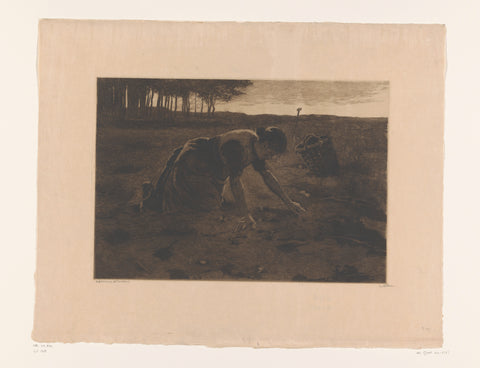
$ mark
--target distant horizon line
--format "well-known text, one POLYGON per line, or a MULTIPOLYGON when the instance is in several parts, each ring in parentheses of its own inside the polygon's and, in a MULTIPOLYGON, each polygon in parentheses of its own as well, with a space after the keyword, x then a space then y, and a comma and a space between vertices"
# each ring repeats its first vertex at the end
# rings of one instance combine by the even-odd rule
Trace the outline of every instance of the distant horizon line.
MULTIPOLYGON (((388 120, 388 116, 364 116, 346 115, 324 114, 318 114, 312 113, 314 114, 303 114, 299 115, 299 119, 300 118, 304 116, 322 116, 343 117, 347 117, 364 119, 383 118, 387 118, 388 120)), ((298 115, 282 114, 273 114, 269 113, 255 114, 249 114, 241 112, 223 111, 219 110, 221 111, 216 111, 215 114, 220 114, 224 113, 229 114, 238 114, 250 116, 263 116, 261 115, 270 116, 286 116, 296 118, 297 116, 298 115)))
MULTIPOLYGON (((364 116, 346 115, 324 114, 301 114, 299 118, 311 116, 320 117, 327 117, 346 118, 369 119, 389 119, 389 116, 364 116)), ((260 114, 249 114, 241 112, 224 111, 220 110, 215 112, 213 118, 218 115, 223 114, 230 114, 250 116, 270 116, 287 117, 291 117, 296 119, 297 115, 281 114, 264 113, 260 114)), ((190 116, 195 116, 196 114, 201 115, 207 115, 206 111, 202 113, 200 112, 190 112, 190 116)), ((125 119, 128 120, 145 120, 138 117, 138 119, 125 119)), ((211 118, 213 116, 208 116, 211 118)))

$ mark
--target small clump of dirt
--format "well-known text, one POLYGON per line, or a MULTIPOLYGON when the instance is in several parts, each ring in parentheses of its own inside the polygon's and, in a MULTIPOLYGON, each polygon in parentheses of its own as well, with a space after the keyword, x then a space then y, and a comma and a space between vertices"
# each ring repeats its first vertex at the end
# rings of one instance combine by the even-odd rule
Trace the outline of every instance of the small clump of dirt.
POLYGON ((230 263, 221 267, 220 269, 225 275, 239 277, 244 277, 244 274, 242 273, 237 273, 233 271, 234 267, 234 265, 230 263))
POLYGON ((256 267, 255 270, 250 271, 252 272, 247 273, 236 271, 234 270, 235 266, 233 264, 229 263, 221 267, 220 269, 224 275, 238 279, 240 278, 245 279, 260 280, 263 276, 262 274, 264 270, 262 266, 261 270, 260 272, 258 267, 256 267))
POLYGON ((162 260, 163 261, 169 260, 173 255, 172 248, 172 246, 167 246, 169 247, 160 248, 153 253, 154 256, 162 260))

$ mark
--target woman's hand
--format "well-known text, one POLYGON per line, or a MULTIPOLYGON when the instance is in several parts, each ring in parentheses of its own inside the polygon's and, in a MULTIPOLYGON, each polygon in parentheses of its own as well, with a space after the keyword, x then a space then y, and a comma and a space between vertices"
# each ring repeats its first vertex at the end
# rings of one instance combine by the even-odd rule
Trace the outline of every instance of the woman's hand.
POLYGON ((274 175, 268 170, 263 170, 259 171, 262 176, 264 181, 268 188, 280 198, 283 202, 294 214, 299 215, 307 211, 299 204, 291 200, 283 190, 274 175))
POLYGON ((291 200, 288 204, 288 207, 290 210, 291 211, 297 215, 299 215, 305 213, 306 211, 299 203, 292 201, 291 200))
POLYGON ((256 229, 256 222, 253 217, 250 214, 246 216, 241 218, 239 222, 236 226, 234 230, 234 232, 240 232, 245 230, 249 227, 253 228, 251 229, 256 229))

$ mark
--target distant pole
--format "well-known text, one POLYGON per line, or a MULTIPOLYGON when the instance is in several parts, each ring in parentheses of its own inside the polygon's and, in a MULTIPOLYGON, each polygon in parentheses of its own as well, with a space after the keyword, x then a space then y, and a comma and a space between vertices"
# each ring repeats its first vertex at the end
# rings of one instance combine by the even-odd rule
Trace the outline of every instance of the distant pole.
POLYGON ((293 148, 295 148, 297 136, 296 138, 296 130, 299 118, 299 115, 302 109, 303 108, 299 107, 298 106, 297 111, 296 119, 293 132, 293 148))

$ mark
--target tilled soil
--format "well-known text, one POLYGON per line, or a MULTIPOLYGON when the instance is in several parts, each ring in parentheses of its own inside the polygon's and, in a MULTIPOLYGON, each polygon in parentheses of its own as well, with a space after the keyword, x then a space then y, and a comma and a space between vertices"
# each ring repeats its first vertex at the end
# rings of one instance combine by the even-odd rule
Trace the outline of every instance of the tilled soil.
MULTIPOLYGON (((228 130, 243 127, 240 119, 235 126, 209 126, 207 121, 198 126, 157 128, 99 125, 97 139, 96 213, 95 234, 95 279, 177 279, 202 280, 238 280, 320 282, 385 282, 386 273, 386 162, 387 158, 386 119, 357 119, 334 117, 306 116, 295 132, 300 136, 309 133, 328 135, 332 138, 340 164, 340 172, 337 176, 322 178, 311 174, 300 157, 291 150, 270 164, 272 170, 291 198, 304 206, 308 212, 301 216, 295 216, 265 187, 259 175, 250 168, 246 169, 242 177, 248 202, 258 227, 235 232, 239 219, 234 204, 208 213, 192 213, 169 215, 146 210, 138 212, 139 190, 144 179, 151 179, 163 166, 171 150, 191 138, 199 136, 212 136, 228 130)), ((285 117, 276 124, 288 132, 293 128, 285 117)), ((247 127, 251 127, 256 117, 248 117, 247 127)))

